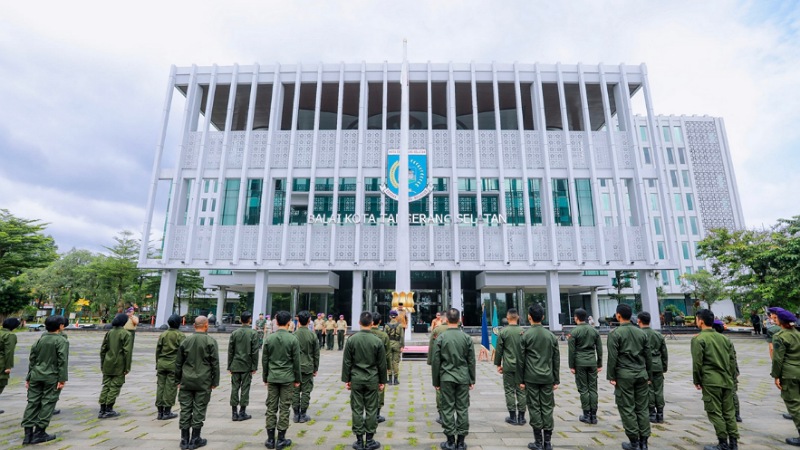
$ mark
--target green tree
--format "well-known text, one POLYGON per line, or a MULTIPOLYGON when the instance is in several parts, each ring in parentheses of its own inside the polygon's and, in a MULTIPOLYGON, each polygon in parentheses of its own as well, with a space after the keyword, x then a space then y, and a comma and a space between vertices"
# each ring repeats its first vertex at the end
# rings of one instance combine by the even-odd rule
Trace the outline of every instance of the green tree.
MULTIPOLYGON (((632 288, 632 280, 637 278, 637 272, 628 270, 616 270, 614 273, 613 285, 615 292, 608 294, 610 298, 615 299, 620 304, 624 303, 628 300, 628 295, 623 293, 624 290, 632 288)), ((636 302, 636 298, 634 298, 634 307, 636 302)), ((641 304, 640 299, 638 304, 641 304)))
MULTIPOLYGON (((175 292, 179 312, 182 299, 186 299, 188 303, 187 311, 192 314, 191 308, 197 294, 203 290, 203 280, 198 270, 179 270, 177 275, 175 292)), ((205 302, 204 304, 198 306, 206 306, 205 302)))
POLYGON ((29 280, 35 292, 51 301, 57 310, 63 309, 67 313, 73 309, 73 303, 82 297, 91 298, 94 293, 93 276, 90 268, 97 256, 87 250, 79 250, 73 249, 45 268, 32 270, 29 280))
POLYGON ((133 232, 124 229, 114 238, 115 244, 110 247, 103 247, 111 253, 103 260, 98 272, 100 278, 107 288, 114 292, 114 299, 117 307, 123 307, 127 304, 133 304, 142 299, 139 295, 144 272, 137 267, 138 248, 140 244, 139 240, 133 238, 133 232))
POLYGON ((33 297, 23 282, 18 276, 9 280, 0 280, 0 321, 4 320, 6 316, 14 314, 22 310, 31 303, 33 297))
POLYGON ((695 273, 681 276, 687 283, 684 288, 684 292, 691 293, 695 299, 706 303, 708 309, 711 309, 713 304, 727 297, 727 292, 724 283, 707 271, 701 270, 695 273))

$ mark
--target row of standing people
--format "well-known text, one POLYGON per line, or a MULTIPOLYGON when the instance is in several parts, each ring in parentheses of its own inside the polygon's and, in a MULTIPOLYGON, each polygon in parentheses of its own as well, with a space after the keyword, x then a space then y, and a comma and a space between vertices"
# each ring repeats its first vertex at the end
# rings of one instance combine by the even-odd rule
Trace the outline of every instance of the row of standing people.
MULTIPOLYGON (((326 348, 333 351, 335 340, 338 344, 338 350, 342 352, 348 325, 344 315, 339 315, 339 319, 335 320, 333 315, 328 315, 326 320, 323 313, 318 313, 316 320, 304 325, 300 325, 297 314, 289 324, 288 331, 293 333, 301 326, 305 326, 314 331, 319 342, 320 348, 326 348)), ((277 329, 276 319, 271 319, 270 315, 265 316, 262 312, 256 321, 256 329, 260 345, 263 344, 264 337, 268 335, 277 329)))

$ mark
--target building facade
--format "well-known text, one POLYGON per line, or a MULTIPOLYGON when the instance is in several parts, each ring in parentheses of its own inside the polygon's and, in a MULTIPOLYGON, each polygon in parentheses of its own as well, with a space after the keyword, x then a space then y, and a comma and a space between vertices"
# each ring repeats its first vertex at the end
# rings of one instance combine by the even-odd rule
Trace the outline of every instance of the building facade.
POLYGON ((169 197, 163 241, 143 242, 139 267, 163 270, 157 324, 169 317, 177 269, 201 269, 209 286, 220 289, 220 317, 227 291, 253 292, 255 313, 302 309, 346 315, 353 324, 362 310, 388 311, 399 278, 409 278, 416 305, 415 321, 429 322, 435 312, 452 306, 463 310, 466 325, 479 325, 482 307, 524 308, 536 301, 546 306, 550 329, 559 330, 577 306, 586 308, 597 318, 609 314, 608 292, 618 271, 636 276, 630 295, 639 294, 642 310, 659 311, 658 286, 663 285, 671 302, 684 301, 680 275, 704 267, 694 248, 709 228, 743 228, 743 219, 723 123, 719 118, 654 115, 646 66, 507 64, 340 64, 173 67, 170 74, 143 236, 161 227, 153 220, 159 194, 169 197), (406 179, 397 158, 408 152, 408 221, 397 188, 406 179), (643 102, 645 115, 635 116, 632 102, 643 102), (179 115, 170 110, 178 99, 184 103, 179 115), (174 145, 167 144, 170 131, 179 137, 174 145), (147 255, 150 247, 162 248, 158 256, 147 255))

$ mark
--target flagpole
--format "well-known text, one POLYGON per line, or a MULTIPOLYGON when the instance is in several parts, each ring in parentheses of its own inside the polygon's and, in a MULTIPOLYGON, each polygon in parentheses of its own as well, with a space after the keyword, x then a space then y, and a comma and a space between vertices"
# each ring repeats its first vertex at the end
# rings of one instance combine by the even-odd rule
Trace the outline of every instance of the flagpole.
MULTIPOLYGON (((403 58, 400 78, 401 88, 401 106, 399 164, 398 185, 398 203, 396 245, 396 281, 395 292, 410 292, 410 246, 409 205, 409 177, 408 173, 409 167, 408 160, 409 148, 409 95, 407 49, 407 39, 403 40, 403 58)), ((405 336, 406 341, 410 341, 412 324, 411 311, 409 311, 405 336)))

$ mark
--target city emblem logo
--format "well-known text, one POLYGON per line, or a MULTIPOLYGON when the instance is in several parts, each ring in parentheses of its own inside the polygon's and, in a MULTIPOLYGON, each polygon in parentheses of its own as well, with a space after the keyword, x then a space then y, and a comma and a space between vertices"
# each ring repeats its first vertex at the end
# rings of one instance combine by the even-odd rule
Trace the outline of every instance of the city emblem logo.
MULTIPOLYGON (((427 153, 426 149, 409 149, 408 154, 409 201, 412 202, 421 199, 427 195, 432 191, 432 187, 428 183, 427 160, 427 153)), ((399 153, 399 149, 389 149, 387 159, 387 185, 381 189, 386 195, 394 200, 398 200, 399 196, 399 170, 400 166, 399 153)))

